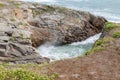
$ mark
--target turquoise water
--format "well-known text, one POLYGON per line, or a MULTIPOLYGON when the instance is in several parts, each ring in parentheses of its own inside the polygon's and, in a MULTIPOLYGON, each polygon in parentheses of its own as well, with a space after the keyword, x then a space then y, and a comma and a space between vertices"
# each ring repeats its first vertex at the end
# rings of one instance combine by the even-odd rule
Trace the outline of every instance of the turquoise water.
POLYGON ((80 10, 88 11, 94 14, 98 15, 103 16, 110 21, 116 22, 120 22, 120 0, 24 0, 22 1, 26 1, 39 2, 44 4, 55 5, 64 6, 66 7, 75 9, 80 10))
POLYGON ((96 40, 98 40, 101 34, 97 34, 93 36, 92 36, 89 38, 83 41, 79 42, 75 42, 67 45, 59 46, 49 45, 49 43, 46 43, 38 48, 38 49, 42 56, 47 57, 48 57, 52 60, 59 60, 68 58, 72 58, 76 57, 81 56, 86 52, 91 49, 96 40))

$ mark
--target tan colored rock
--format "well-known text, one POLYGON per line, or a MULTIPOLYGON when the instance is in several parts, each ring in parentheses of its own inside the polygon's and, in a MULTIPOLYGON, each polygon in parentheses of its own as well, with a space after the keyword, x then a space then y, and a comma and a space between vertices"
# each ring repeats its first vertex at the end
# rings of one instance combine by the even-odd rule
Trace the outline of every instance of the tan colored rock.
POLYGON ((16 8, 18 9, 14 9, 13 12, 13 16, 16 16, 14 17, 20 20, 28 19, 32 18, 32 10, 28 9, 24 9, 16 8))

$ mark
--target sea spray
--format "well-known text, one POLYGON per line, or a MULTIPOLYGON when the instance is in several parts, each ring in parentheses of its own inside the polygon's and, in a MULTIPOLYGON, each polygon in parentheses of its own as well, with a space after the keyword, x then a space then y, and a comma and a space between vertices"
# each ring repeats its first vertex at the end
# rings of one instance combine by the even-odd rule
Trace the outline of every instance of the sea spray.
POLYGON ((56 46, 49 44, 51 43, 46 43, 38 48, 39 51, 42 56, 47 57, 51 59, 51 61, 65 59, 69 58, 73 58, 84 55, 86 51, 87 51, 92 48, 92 47, 96 40, 98 40, 101 34, 102 33, 100 33, 95 35, 91 37, 90 37, 87 39, 83 41, 79 42, 75 42, 67 45, 60 46, 56 46))

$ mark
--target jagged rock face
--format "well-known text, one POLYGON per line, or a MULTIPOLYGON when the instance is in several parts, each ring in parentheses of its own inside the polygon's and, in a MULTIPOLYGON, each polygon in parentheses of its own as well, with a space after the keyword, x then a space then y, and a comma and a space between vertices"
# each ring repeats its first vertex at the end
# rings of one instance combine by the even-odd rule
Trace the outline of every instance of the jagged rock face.
POLYGON ((66 44, 74 42, 81 41, 97 33, 101 32, 103 28, 106 21, 103 17, 95 16, 88 12, 81 11, 67 10, 63 12, 55 11, 50 13, 46 13, 36 16, 35 19, 34 19, 30 21, 29 22, 30 25, 35 26, 31 28, 32 32, 32 38, 33 46, 37 47, 38 46, 46 42, 51 42, 51 43, 60 45, 61 44, 66 44))
POLYGON ((31 34, 31 33, 27 31, 19 29, 20 28, 9 27, 8 25, 7 27, 3 26, 5 27, 0 27, 0 60, 1 62, 5 62, 20 63, 38 63, 47 62, 50 60, 46 58, 44 58, 41 56, 40 55, 36 50, 36 49, 32 47, 31 42, 31 38, 30 40, 31 34))

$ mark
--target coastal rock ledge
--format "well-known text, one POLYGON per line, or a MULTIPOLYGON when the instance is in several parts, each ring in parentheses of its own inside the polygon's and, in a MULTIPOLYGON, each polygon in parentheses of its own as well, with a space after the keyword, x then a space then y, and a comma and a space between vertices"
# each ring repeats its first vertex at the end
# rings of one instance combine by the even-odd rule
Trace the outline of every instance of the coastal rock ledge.
POLYGON ((0 26, 0 62, 9 62, 18 64, 19 62, 19 64, 23 63, 21 64, 28 63, 38 63, 49 62, 49 59, 45 58, 44 58, 41 56, 40 55, 38 51, 33 47, 32 48, 31 42, 31 38, 30 40, 31 34, 31 33, 27 31, 23 30, 22 30, 18 28, 7 26, 0 26))
POLYGON ((106 19, 102 17, 98 16, 96 16, 88 12, 82 11, 78 11, 62 7, 45 5, 36 3, 26 2, 10 0, 0 0, 0 26, 0 61, 3 62, 25 63, 36 63, 49 62, 49 59, 45 58, 41 56, 40 55, 34 47, 37 47, 47 42, 54 45, 60 45, 67 44, 84 40, 89 37, 101 32, 103 30, 106 19))

